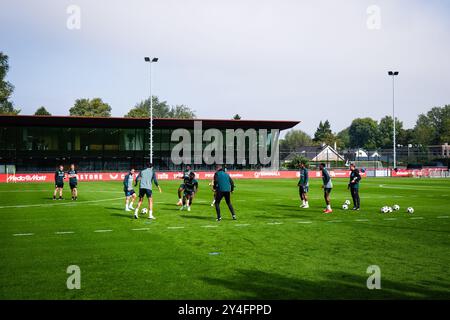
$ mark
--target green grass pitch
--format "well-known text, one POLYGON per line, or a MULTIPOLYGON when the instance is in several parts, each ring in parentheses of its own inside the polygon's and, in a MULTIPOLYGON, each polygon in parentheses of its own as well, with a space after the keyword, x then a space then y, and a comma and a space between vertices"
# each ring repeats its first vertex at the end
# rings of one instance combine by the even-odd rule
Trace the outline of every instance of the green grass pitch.
POLYGON ((340 207, 350 196, 346 188, 347 179, 335 179, 332 195, 333 215, 324 215, 320 179, 313 180, 310 189, 310 209, 299 209, 297 180, 237 180, 233 200, 238 220, 233 222, 224 202, 221 222, 216 222, 214 209, 210 207, 212 195, 206 181, 202 181, 191 212, 180 212, 175 204, 177 200, 176 191, 180 181, 160 181, 164 192, 155 194, 154 222, 142 217, 135 221, 130 213, 125 212, 121 182, 80 182, 79 187, 79 201, 71 202, 68 187, 63 201, 52 201, 52 184, 0 184, 0 299, 296 299, 379 299, 450 298, 450 180, 432 179, 363 179, 361 188, 362 208, 360 212, 344 211, 340 207), (367 267, 376 264, 381 268, 381 290, 367 290, 367 267), (68 265, 78 265, 81 270, 81 290, 67 290, 68 265), (379 213, 381 205, 401 205, 401 211, 388 214, 379 213), (404 211, 410 205, 416 212, 411 215, 404 211))

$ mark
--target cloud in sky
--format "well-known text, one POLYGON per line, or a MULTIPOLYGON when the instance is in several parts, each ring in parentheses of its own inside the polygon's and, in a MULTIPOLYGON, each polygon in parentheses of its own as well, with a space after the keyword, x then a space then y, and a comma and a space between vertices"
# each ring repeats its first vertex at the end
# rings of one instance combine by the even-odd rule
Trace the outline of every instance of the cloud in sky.
POLYGON ((17 87, 12 100, 26 113, 31 113, 43 104, 54 114, 66 114, 76 98, 99 96, 113 107, 113 115, 122 116, 137 102, 149 95, 148 67, 142 59, 146 54, 160 57, 154 73, 154 93, 171 104, 186 104, 196 110, 199 117, 212 118, 230 118, 235 112, 248 119, 294 119, 303 121, 297 128, 313 133, 320 120, 330 119, 334 132, 345 128, 353 118, 369 116, 378 119, 391 112, 391 84, 386 70, 397 69, 401 72, 396 83, 396 108, 398 117, 409 127, 413 125, 417 115, 434 106, 450 103, 450 6, 439 1, 367 1, 363 0, 341 1, 326 0, 312 1, 266 0, 228 1, 206 0, 97 1, 3 0, 0 15, 0 49, 10 56, 9 80, 17 87), (70 30, 66 28, 67 7, 73 4, 81 8, 81 30, 70 30), (372 31, 367 28, 367 9, 371 4, 380 7, 381 29, 372 31))

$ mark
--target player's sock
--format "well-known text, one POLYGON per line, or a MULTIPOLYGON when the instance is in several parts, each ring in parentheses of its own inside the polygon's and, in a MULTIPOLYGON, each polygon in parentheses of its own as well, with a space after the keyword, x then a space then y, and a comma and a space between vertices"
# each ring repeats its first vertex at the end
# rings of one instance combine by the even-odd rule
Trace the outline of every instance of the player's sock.
POLYGON ((149 210, 149 219, 154 219, 154 217, 152 213, 152 210, 149 210))
POLYGON ((327 210, 331 210, 331 205, 327 205, 326 209, 327 207, 327 210))
POLYGON ((129 209, 134 210, 133 203, 130 203, 128 207, 129 209))
POLYGON ((135 211, 134 216, 137 220, 138 216, 138 212, 139 208, 136 208, 135 211))

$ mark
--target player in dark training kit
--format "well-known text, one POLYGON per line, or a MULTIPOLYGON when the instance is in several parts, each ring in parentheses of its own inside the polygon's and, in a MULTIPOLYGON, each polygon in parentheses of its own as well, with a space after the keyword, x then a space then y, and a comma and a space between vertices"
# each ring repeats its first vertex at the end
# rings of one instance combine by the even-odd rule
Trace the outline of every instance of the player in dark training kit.
MULTIPOLYGON (((184 185, 184 183, 180 184, 180 185, 178 189, 178 197, 179 199, 177 204, 178 206, 182 206, 183 205, 182 196, 183 193, 185 188, 184 185)), ((183 182, 186 178, 188 178, 190 173, 192 172, 191 167, 190 165, 187 165, 183 173, 182 180, 183 178, 183 182)))
POLYGON ((72 200, 77 200, 77 194, 78 196, 77 189, 78 179, 77 170, 75 170, 75 165, 73 164, 71 164, 70 169, 67 173, 67 175, 69 178, 69 183, 71 190, 72 196, 72 200))
POLYGON ((300 166, 300 170, 299 175, 300 173, 300 178, 298 183, 300 199, 302 200, 302 205, 299 207, 304 208, 309 208, 308 200, 307 195, 309 187, 309 177, 308 170, 306 167, 306 163, 301 161, 300 166))
POLYGON ((59 167, 57 171, 55 173, 55 188, 53 196, 53 200, 56 200, 56 197, 58 191, 59 193, 59 199, 57 200, 62 200, 63 199, 62 196, 64 184, 65 174, 63 165, 59 165, 59 167))
POLYGON ((323 183, 322 187, 324 190, 324 197, 326 204, 326 208, 323 212, 328 214, 333 212, 331 206, 330 194, 332 190, 333 186, 328 170, 326 168, 324 163, 319 164, 319 169, 321 170, 323 183))
POLYGON ((221 221, 220 204, 222 198, 224 198, 230 211, 233 220, 236 220, 236 217, 234 209, 231 203, 231 194, 234 190, 234 183, 230 176, 224 170, 221 165, 217 165, 217 170, 214 176, 215 205, 216 212, 217 216, 217 221, 221 221))
POLYGON ((359 188, 359 184, 361 179, 361 175, 358 169, 357 170, 354 163, 351 163, 350 166, 351 173, 350 174, 350 181, 348 185, 348 189, 350 190, 354 205, 353 209, 351 210, 360 210, 360 205, 359 188))
POLYGON ((195 174, 194 172, 190 172, 189 177, 184 179, 184 192, 182 202, 183 206, 179 209, 181 210, 188 209, 186 210, 190 212, 193 199, 198 189, 198 182, 195 178, 195 174))

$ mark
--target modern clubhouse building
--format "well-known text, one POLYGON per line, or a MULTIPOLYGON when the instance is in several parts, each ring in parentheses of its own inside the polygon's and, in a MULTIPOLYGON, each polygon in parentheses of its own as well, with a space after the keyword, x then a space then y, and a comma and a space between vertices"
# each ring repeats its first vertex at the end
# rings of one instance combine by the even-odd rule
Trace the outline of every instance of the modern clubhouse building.
MULTIPOLYGON (((16 172, 52 172, 59 163, 66 165, 74 162, 81 171, 121 171, 128 170, 132 165, 140 169, 149 159, 149 118, 117 118, 113 117, 103 118, 96 117, 0 115, 0 173, 5 171, 7 167, 16 172)), ((219 129, 225 135, 226 129, 241 130, 267 130, 269 138, 266 142, 270 146, 271 140, 270 135, 277 130, 281 131, 294 127, 299 121, 237 120, 195 119, 173 119, 159 118, 153 120, 153 161, 157 170, 179 170, 181 165, 175 165, 171 160, 171 151, 178 141, 172 141, 172 133, 177 129, 185 129, 193 133, 194 127, 200 123, 203 132, 209 129, 219 129)), ((231 169, 256 169, 265 165, 259 163, 251 164, 247 160, 245 165, 240 164, 226 165, 231 169)), ((194 169, 213 169, 212 165, 197 163, 194 169)), ((250 157, 246 149, 245 158, 250 157)), ((202 142, 205 147, 209 142, 202 142)), ((245 141, 248 148, 249 139, 245 141)))

